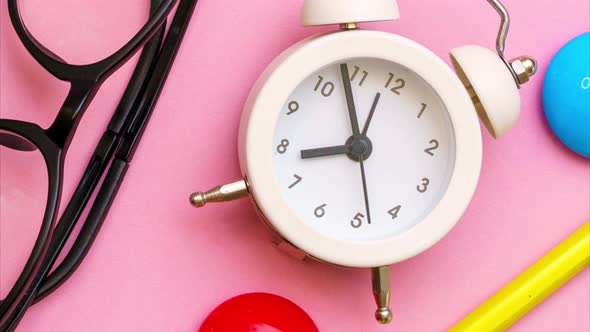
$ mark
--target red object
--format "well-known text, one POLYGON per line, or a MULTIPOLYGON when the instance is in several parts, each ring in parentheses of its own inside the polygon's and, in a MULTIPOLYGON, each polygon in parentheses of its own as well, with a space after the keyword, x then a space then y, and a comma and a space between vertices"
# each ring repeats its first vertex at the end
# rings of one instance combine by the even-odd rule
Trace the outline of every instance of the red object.
POLYGON ((282 297, 275 295, 263 293, 252 293, 238 296, 225 302, 216 308, 207 318, 199 330, 199 332, 318 332, 318 329, 313 321, 306 312, 294 303, 282 297))

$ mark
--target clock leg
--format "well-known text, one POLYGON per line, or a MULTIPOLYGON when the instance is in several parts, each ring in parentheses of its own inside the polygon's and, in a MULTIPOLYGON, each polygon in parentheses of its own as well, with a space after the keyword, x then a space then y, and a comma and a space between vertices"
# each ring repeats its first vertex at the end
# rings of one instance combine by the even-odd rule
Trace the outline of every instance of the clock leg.
POLYGON ((234 200, 247 196, 249 193, 248 186, 245 180, 241 180, 236 182, 224 185, 218 186, 206 192, 197 192, 193 193, 190 197, 190 201, 193 206, 198 207, 202 207, 210 202, 222 202, 234 200))
POLYGON ((392 313, 389 307, 390 303, 390 279, 389 266, 383 266, 381 267, 377 267, 372 269, 372 278, 373 294, 378 308, 375 314, 375 317, 379 323, 384 324, 389 324, 392 319, 392 313))

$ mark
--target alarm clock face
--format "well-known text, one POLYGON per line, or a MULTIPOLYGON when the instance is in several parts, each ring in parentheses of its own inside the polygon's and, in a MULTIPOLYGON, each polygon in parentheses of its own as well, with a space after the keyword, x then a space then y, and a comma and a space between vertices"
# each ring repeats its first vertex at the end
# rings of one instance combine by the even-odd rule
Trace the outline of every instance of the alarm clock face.
POLYGON ((340 240, 367 241, 384 239, 400 235, 418 225, 436 207, 447 190, 455 165, 455 137, 453 125, 447 109, 436 91, 417 74, 397 63, 375 58, 353 58, 328 65, 310 75, 298 85, 286 101, 276 124, 272 147, 274 173, 285 201, 301 220, 323 235, 340 240), (350 83, 350 95, 348 99, 345 86, 350 83), (358 130, 354 130, 354 122, 358 122, 358 130), (349 104, 354 104, 354 111, 350 110, 349 104))

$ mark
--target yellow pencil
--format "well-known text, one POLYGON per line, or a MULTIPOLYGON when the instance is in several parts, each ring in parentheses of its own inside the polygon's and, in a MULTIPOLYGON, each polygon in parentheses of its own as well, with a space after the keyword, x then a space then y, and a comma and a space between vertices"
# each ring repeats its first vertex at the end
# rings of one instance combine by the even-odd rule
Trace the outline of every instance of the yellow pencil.
POLYGON ((456 325, 449 330, 453 332, 488 332, 504 331, 521 318, 546 298, 590 264, 590 222, 588 222, 501 290, 489 299, 456 325))

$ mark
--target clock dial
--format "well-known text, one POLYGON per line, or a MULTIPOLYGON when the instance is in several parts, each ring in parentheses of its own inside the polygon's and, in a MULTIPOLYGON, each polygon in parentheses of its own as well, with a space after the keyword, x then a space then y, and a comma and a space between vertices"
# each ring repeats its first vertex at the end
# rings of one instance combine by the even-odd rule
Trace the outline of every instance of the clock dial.
POLYGON ((398 64, 379 59, 357 58, 332 64, 312 74, 299 85, 285 103, 278 120, 272 147, 275 176, 289 205, 307 224, 326 236, 344 240, 377 240, 399 235, 421 222, 435 207, 445 193, 453 172, 455 157, 455 141, 452 123, 445 107, 437 93, 422 79, 412 71, 398 64))

